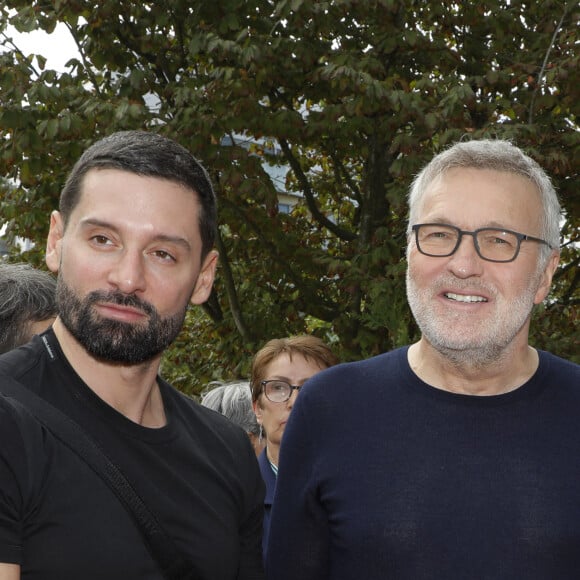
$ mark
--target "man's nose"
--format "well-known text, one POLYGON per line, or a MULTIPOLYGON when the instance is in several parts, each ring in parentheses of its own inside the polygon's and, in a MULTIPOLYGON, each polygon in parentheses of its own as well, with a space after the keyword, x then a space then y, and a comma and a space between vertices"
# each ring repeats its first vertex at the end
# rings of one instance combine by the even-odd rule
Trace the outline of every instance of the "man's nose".
POLYGON ((459 245, 456 250, 449 258, 449 269, 459 278, 467 278, 473 276, 480 276, 483 270, 483 260, 479 255, 476 248, 476 241, 474 236, 464 234, 461 239, 459 245))
POLYGON ((109 282, 122 292, 126 294, 132 294, 136 292, 145 290, 145 272, 144 257, 140 252, 127 250, 123 250, 118 257, 109 274, 109 282))

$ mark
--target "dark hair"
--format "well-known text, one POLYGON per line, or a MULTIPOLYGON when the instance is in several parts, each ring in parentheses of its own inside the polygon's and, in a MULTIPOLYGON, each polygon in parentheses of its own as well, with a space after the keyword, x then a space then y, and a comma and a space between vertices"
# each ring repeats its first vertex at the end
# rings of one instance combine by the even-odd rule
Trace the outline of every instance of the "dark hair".
POLYGON ((56 282, 54 277, 46 271, 36 269, 30 265, 25 263, 15 264, 2 263, 0 267, 0 353, 6 352, 28 342, 32 336, 31 323, 42 321, 57 316, 57 311, 55 299, 56 282))
POLYGON ((118 169, 139 175, 161 178, 181 185, 197 194, 200 205, 199 225, 202 244, 202 260, 213 247, 215 241, 217 217, 217 202, 210 180, 205 170, 190 152, 173 140, 154 133, 142 131, 123 131, 115 133, 96 142, 85 151, 70 172, 61 194, 59 207, 65 227, 72 212, 78 203, 81 194, 83 178, 92 169, 118 169))
POLYGON ((291 337, 269 340, 256 354, 252 362, 251 376, 252 400, 256 403, 262 391, 261 381, 265 379, 264 372, 271 362, 282 354, 288 354, 291 360, 294 355, 298 355, 315 362, 323 368, 328 368, 338 363, 338 359, 327 344, 319 338, 311 335, 300 335, 291 337))

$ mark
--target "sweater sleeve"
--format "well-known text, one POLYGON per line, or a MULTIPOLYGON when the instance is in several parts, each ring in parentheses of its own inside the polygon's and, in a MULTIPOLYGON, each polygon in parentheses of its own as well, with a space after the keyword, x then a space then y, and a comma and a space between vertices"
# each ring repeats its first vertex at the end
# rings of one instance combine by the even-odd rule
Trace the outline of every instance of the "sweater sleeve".
POLYGON ((329 531, 327 515, 320 500, 320 490, 316 475, 317 469, 316 438, 311 434, 310 425, 316 425, 316 430, 325 428, 306 414, 308 410, 299 397, 286 428, 281 449, 279 469, 270 527, 270 531, 266 561, 266 576, 268 580, 325 580, 328 576, 328 555, 329 531))

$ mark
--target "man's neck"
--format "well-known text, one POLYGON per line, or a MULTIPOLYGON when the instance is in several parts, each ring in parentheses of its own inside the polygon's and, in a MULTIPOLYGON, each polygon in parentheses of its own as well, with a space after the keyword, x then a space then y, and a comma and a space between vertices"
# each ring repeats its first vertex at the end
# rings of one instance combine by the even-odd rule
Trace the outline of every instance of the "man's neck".
POLYGON ((64 326, 61 320, 57 319, 53 326, 54 331, 62 350, 68 361, 80 377, 93 392, 106 403, 135 423, 151 428, 162 427, 167 423, 157 376, 161 357, 136 365, 124 365, 98 360, 89 354, 64 326))
POLYGON ((410 346, 408 353, 408 360, 413 372, 426 383, 434 387, 451 392, 463 394, 485 396, 502 394, 516 389, 528 381, 538 368, 539 361, 538 352, 527 344, 517 346, 513 344, 511 349, 504 351, 502 355, 484 367, 479 364, 459 363, 450 360, 443 354, 436 349, 423 337, 419 342, 410 346))

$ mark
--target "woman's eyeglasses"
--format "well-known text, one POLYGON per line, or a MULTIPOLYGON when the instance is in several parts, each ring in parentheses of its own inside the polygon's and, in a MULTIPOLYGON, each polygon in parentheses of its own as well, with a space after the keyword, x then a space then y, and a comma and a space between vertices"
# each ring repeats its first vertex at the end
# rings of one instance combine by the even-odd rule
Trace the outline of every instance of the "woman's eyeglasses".
POLYGON ((302 386, 300 385, 292 385, 285 381, 281 380, 264 380, 260 382, 265 396, 270 401, 276 403, 282 403, 287 401, 290 399, 293 390, 299 391, 302 386))

